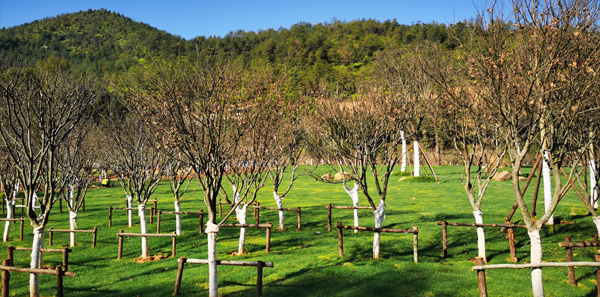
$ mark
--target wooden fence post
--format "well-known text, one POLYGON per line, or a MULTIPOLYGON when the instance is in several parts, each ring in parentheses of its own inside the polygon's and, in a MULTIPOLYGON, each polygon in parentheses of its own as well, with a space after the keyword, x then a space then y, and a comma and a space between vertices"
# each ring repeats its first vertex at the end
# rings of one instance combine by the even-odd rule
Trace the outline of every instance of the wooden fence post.
POLYGON ((414 263, 418 263, 418 234, 419 232, 418 227, 414 226, 413 227, 414 232, 413 235, 413 241, 414 263))
POLYGON ((219 217, 222 217, 222 207, 221 200, 220 197, 218 201, 219 209, 219 214, 218 212, 219 217))
POLYGON ((13 246, 7 246, 8 260, 10 261, 9 266, 13 264, 14 260, 14 253, 15 247, 13 246))
POLYGON ((24 235, 24 220, 21 220, 20 227, 20 240, 23 241, 24 235))
MULTIPOLYGON (((256 202, 256 209, 255 207, 256 213, 256 223, 257 225, 260 224, 260 203, 258 202, 256 202)), ((258 230, 258 225, 257 228, 258 230)))
POLYGON ((109 227, 112 227, 112 208, 113 210, 112 206, 109 206, 109 227))
POLYGON ((160 233, 161 217, 161 211, 158 211, 157 218, 157 227, 156 227, 157 229, 156 234, 159 234, 160 233))
POLYGON ((341 257, 343 257, 343 236, 342 223, 340 222, 339 221, 337 225, 338 233, 338 237, 339 255, 341 257))
POLYGON ((177 237, 175 232, 173 232, 172 239, 172 257, 174 258, 176 255, 176 239, 177 237))
MULTIPOLYGON (((565 241, 567 244, 567 246, 565 247, 567 262, 573 262, 573 258, 572 247, 568 245, 572 242, 571 241, 571 237, 569 236, 565 236, 565 241)), ((568 269, 568 273, 569 283, 573 285, 577 284, 576 283, 576 280, 574 268, 573 266, 569 266, 568 269)))
POLYGON ((266 238, 266 252, 269 253, 270 251, 270 247, 271 233, 272 223, 268 222, 267 223, 268 227, 267 225, 266 238))
POLYGON ((57 267, 56 265, 57 283, 57 297, 63 297, 63 270, 61 266, 59 264, 57 267))
POLYGON ((155 210, 153 207, 151 207, 150 212, 150 225, 152 225, 154 220, 154 216, 155 210))
POLYGON ((200 220, 199 231, 201 235, 203 232, 203 218, 204 214, 203 209, 200 209, 199 220, 200 220))
POLYGON ((53 230, 51 229, 49 229, 49 246, 52 246, 53 244, 53 230))
POLYGON ((153 203, 154 204, 153 215, 157 215, 156 214, 158 210, 157 205, 157 198, 154 198, 153 203))
MULTIPOLYGON (((479 288, 480 296, 483 297, 487 297, 487 291, 486 282, 485 271, 486 270, 482 269, 477 271, 479 288)), ((476 263, 477 266, 482 266, 484 265, 484 261, 482 257, 475 257, 476 263)))
POLYGON ((263 268, 265 263, 262 261, 257 261, 257 297, 262 297, 262 288, 263 268))
POLYGON ((332 213, 331 215, 332 209, 331 211, 332 206, 330 202, 327 206, 328 216, 328 232, 331 232, 331 224, 332 218, 331 220, 332 213))
POLYGON ((301 207, 298 206, 297 209, 298 225, 298 230, 301 231, 301 207))
MULTIPOLYGON (((600 297, 600 269, 596 269, 597 281, 597 295, 600 297)), ((596 255, 595 258, 596 262, 600 262, 600 255, 596 255)))
POLYGON ((62 266, 63 266, 65 271, 68 271, 68 254, 71 250, 66 247, 63 247, 62 249, 63 257, 62 262, 62 266))
POLYGON ((180 257, 178 263, 179 261, 177 275, 176 280, 175 287, 173 295, 175 296, 179 294, 179 291, 181 283, 184 268, 185 262, 186 264, 187 259, 183 257, 180 257))
POLYGON ((447 255, 447 223, 446 221, 442 221, 442 228, 443 246, 443 257, 445 258, 447 255))
MULTIPOLYGON (((8 297, 9 295, 10 274, 10 271, 6 270, 2 270, 2 297, 8 297)), ((6 266, 10 266, 12 261, 8 259, 4 259, 3 261, 3 265, 6 266)))
MULTIPOLYGON (((509 242, 509 248, 511 260, 512 261, 516 263, 518 260, 516 256, 516 249, 515 244, 514 231, 512 227, 508 227, 510 228, 507 228, 507 234, 509 242)), ((510 224, 510 222, 506 222, 506 224, 510 224)))
POLYGON ((97 247, 96 246, 97 238, 97 227, 94 227, 93 232, 93 248, 97 247))
MULTIPOLYGON (((119 261, 122 257, 123 245, 123 236, 121 235, 119 236, 118 247, 118 259, 119 261)), ((123 233, 125 231, 121 229, 120 231, 119 229, 119 233, 123 233)))

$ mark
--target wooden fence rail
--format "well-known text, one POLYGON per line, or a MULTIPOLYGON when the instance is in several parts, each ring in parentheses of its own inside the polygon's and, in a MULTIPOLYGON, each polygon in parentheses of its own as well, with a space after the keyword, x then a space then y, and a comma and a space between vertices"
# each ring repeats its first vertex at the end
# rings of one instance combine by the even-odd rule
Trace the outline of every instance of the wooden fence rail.
POLYGON ((359 207, 349 206, 332 206, 330 202, 326 207, 326 208, 328 211, 328 232, 331 232, 332 228, 332 209, 353 209, 351 210, 358 209, 372 209, 372 207, 358 206, 359 207))
MULTIPOLYGON (((582 242, 572 242, 570 236, 565 236, 565 242, 559 243, 559 247, 564 247, 565 249, 567 262, 573 262, 573 255, 572 248, 577 247, 581 248, 588 247, 600 247, 600 245, 597 241, 597 236, 594 242, 590 242, 586 240, 582 242)), ((576 281, 575 271, 573 265, 568 268, 568 276, 570 284, 575 285, 576 281)))
POLYGON ((116 234, 119 238, 118 245, 118 256, 117 260, 122 258, 123 246, 123 237, 171 237, 172 239, 172 257, 176 257, 176 240, 177 236, 175 233, 169 234, 152 234, 148 233, 144 234, 138 233, 123 233, 123 230, 120 230, 120 232, 116 234))
POLYGON ((161 217, 164 214, 177 214, 194 215, 198 215, 199 217, 199 233, 201 234, 203 233, 203 229, 204 223, 203 224, 204 218, 204 212, 201 208, 199 212, 185 212, 165 211, 161 211, 159 210, 157 214, 157 229, 156 234, 160 233, 161 217))
POLYGON ((95 228, 92 230, 79 230, 57 229, 49 228, 48 233, 49 231, 49 245, 52 246, 53 244, 53 238, 54 232, 67 233, 72 233, 70 232, 77 233, 91 233, 93 234, 92 243, 92 247, 94 248, 96 247, 97 237, 97 227, 93 227, 95 228))
POLYGON ((393 233, 413 233, 413 250, 414 262, 418 264, 418 235, 419 231, 417 226, 413 226, 413 229, 400 229, 380 228, 376 228, 357 226, 345 226, 339 221, 337 225, 338 233, 339 256, 342 257, 344 256, 343 251, 343 229, 361 230, 368 231, 376 232, 393 233))
MULTIPOLYGON (((112 227, 112 214, 114 209, 122 210, 126 210, 126 215, 128 215, 127 211, 132 210, 138 210, 138 208, 119 207, 115 207, 109 206, 109 222, 108 227, 112 227)), ((150 210, 150 224, 152 225, 153 223, 155 211, 154 207, 149 207, 151 208, 144 208, 150 210)))
POLYGON ((13 222, 20 221, 20 235, 19 239, 22 241, 23 241, 24 235, 24 224, 25 218, 13 218, 9 219, 5 218, 0 218, 0 222, 2 221, 6 221, 13 222))
POLYGON ((272 227, 273 227, 272 223, 268 222, 266 223, 268 224, 221 224, 220 227, 227 227, 248 228, 265 228, 266 230, 266 245, 265 250, 268 254, 270 252, 271 232, 272 227))
POLYGON ((526 225, 517 225, 507 222, 504 224, 488 224, 466 223, 458 223, 442 221, 437 223, 437 225, 441 225, 442 229, 443 257, 447 257, 448 241, 447 236, 447 226, 457 226, 480 227, 490 227, 506 229, 509 242, 509 249, 510 253, 511 261, 517 262, 515 242, 514 232, 513 228, 526 228, 526 225))
POLYGON ((65 271, 64 272, 62 266, 58 265, 55 269, 38 269, 28 268, 12 267, 12 260, 8 259, 4 259, 2 265, 0 266, 0 270, 2 270, 2 297, 7 297, 11 294, 9 292, 10 276, 10 272, 16 272, 29 273, 40 274, 57 275, 57 297, 62 297, 64 289, 63 284, 63 276, 72 277, 76 276, 73 272, 65 271))
MULTIPOLYGON (((257 202, 253 205, 254 209, 254 216, 256 220, 256 224, 260 224, 260 209, 284 211, 295 212, 297 213, 297 231, 301 231, 302 227, 301 222, 301 207, 293 208, 288 208, 266 207, 262 206, 257 202)), ((284 230, 280 228, 280 232, 284 230)))
MULTIPOLYGON (((472 271, 477 271, 480 296, 487 296, 487 289, 485 271, 487 269, 522 269, 544 267, 600 267, 600 255, 596 255, 596 262, 545 262, 537 264, 528 263, 526 264, 502 264, 484 265, 483 258, 479 257, 475 258, 476 262, 476 266, 471 267, 472 271)), ((596 269, 597 279, 600 279, 600 269, 596 269)), ((597 282, 597 290, 600 297, 600 282, 597 282)))
MULTIPOLYGON (((73 251, 66 247, 59 249, 40 249, 40 253, 62 253, 62 266, 66 272, 68 271, 69 263, 69 253, 73 251)), ((32 251, 32 247, 21 247, 7 246, 8 258, 14 264, 14 251, 32 251)), ((43 257, 40 257, 40 261, 39 266, 42 267, 43 265, 43 257)))
MULTIPOLYGON (((262 282, 263 268, 266 267, 271 268, 275 268, 272 262, 255 261, 255 262, 228 261, 217 260, 217 265, 249 266, 253 266, 257 267, 257 296, 260 297, 262 296, 262 282)), ((210 262, 206 259, 187 259, 183 257, 178 260, 179 262, 176 281, 175 285, 175 289, 173 295, 178 295, 179 293, 185 263, 198 264, 207 264, 210 262)))

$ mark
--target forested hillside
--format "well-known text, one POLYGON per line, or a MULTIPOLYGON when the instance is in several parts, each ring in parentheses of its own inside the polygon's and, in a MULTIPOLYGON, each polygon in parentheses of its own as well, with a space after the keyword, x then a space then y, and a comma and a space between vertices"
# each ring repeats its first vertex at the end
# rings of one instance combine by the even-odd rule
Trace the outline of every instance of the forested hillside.
MULTIPOLYGON (((330 91, 354 93, 358 83, 356 78, 366 76, 378 52, 396 48, 417 41, 427 40, 442 44, 445 48, 453 48, 457 45, 449 36, 447 26, 437 23, 405 25, 393 20, 380 21, 363 19, 349 22, 334 21, 318 24, 300 23, 288 28, 271 29, 257 32, 235 31, 224 37, 198 37, 192 40, 187 40, 107 10, 89 10, 45 19, 15 27, 0 29, 0 50, 10 59, 29 64, 39 59, 45 59, 53 55, 67 60, 73 65, 111 79, 147 63, 150 59, 169 60, 199 55, 224 58, 238 61, 247 67, 274 67, 285 72, 290 84, 288 89, 305 94, 315 94, 330 91)), ((466 23, 459 23, 453 27, 460 34, 466 23)))

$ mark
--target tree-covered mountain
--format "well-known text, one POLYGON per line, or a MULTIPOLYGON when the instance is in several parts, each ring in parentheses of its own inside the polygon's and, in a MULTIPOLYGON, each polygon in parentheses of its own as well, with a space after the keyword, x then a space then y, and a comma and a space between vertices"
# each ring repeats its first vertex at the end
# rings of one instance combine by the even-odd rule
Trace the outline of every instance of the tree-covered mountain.
MULTIPOLYGON (((53 56, 65 59, 82 69, 89 70, 106 78, 113 78, 139 68, 152 60, 171 60, 179 57, 186 58, 200 56, 219 57, 237 61, 248 67, 272 67, 284 72, 289 79, 288 89, 298 93, 317 95, 326 92, 340 92, 355 93, 359 78, 368 76, 372 64, 379 52, 399 48, 406 44, 418 41, 427 40, 442 44, 447 48, 453 48, 457 45, 449 35, 446 25, 436 23, 404 25, 396 21, 358 20, 348 22, 334 21, 319 24, 299 23, 289 28, 270 29, 257 32, 240 30, 221 37, 198 37, 192 40, 187 40, 107 10, 87 10, 36 21, 11 28, 0 29, 0 49, 7 58, 27 64, 53 56)), ((452 27, 460 34, 466 23, 458 23, 452 27)))

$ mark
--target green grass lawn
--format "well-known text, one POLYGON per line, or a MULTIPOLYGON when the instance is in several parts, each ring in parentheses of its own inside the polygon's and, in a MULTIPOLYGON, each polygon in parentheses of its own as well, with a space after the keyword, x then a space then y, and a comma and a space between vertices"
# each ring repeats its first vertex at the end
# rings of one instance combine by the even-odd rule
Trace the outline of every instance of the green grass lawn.
MULTIPOLYGON (((220 260, 259 261, 273 262, 275 267, 264 269, 263 296, 478 296, 477 277, 471 268, 477 255, 476 230, 471 227, 448 227, 449 248, 447 258, 442 257, 441 227, 436 222, 443 220, 451 222, 474 222, 472 211, 461 184, 461 166, 435 167, 441 183, 398 181, 400 176, 392 176, 387 202, 387 216, 383 227, 407 229, 414 225, 419 227, 419 264, 413 263, 412 234, 381 234, 381 259, 372 259, 372 233, 364 231, 356 234, 347 229, 344 233, 345 258, 338 257, 337 231, 327 232, 327 204, 351 206, 351 200, 340 184, 325 184, 308 177, 301 178, 284 200, 284 207, 302 207, 302 231, 296 231, 296 213, 286 213, 286 231, 273 230, 270 254, 265 252, 265 229, 247 229, 247 254, 242 256, 231 255, 237 250, 238 229, 222 228, 218 235, 217 256, 220 260)), ((77 229, 99 228, 97 248, 92 248, 92 234, 77 234, 77 243, 69 259, 75 278, 64 278, 65 296, 168 296, 173 292, 177 268, 177 259, 170 258, 144 263, 137 263, 133 260, 141 255, 139 238, 125 238, 123 259, 117 261, 118 231, 139 232, 139 218, 134 217, 135 226, 129 229, 124 211, 114 210, 112 228, 108 227, 108 206, 121 207, 125 206, 125 195, 120 187, 89 190, 85 212, 79 212, 77 229)), ((565 250, 557 246, 568 234, 575 241, 592 240, 595 230, 591 219, 576 193, 572 191, 560 202, 554 220, 574 221, 575 224, 546 227, 542 232, 545 261, 566 261, 565 250)), ((575 268, 578 286, 568 284, 567 268, 544 268, 544 284, 547 296, 596 296, 596 278, 594 268, 575 268)), ((530 270, 518 270, 487 270, 487 283, 489 296, 531 296, 530 270)), ((252 267, 219 266, 219 291, 221 296, 256 296, 256 269, 252 267)), ((513 203, 510 181, 492 183, 482 205, 485 223, 502 223, 513 203)), ((206 259, 206 236, 198 234, 198 217, 183 215, 183 233, 177 240, 177 257, 206 259)), ((180 295, 208 296, 208 271, 206 265, 188 265, 185 270, 180 295)), ((489 264, 510 263, 506 234, 490 227, 486 232, 489 264)), ((11 296, 28 296, 28 274, 11 273, 11 296)), ((201 191, 190 190, 181 204, 181 211, 197 211, 204 208, 201 191)), ((529 246, 526 229, 516 229, 518 263, 528 263, 529 246)), ((169 238, 149 238, 150 255, 171 254, 171 242, 169 238)), ((13 241, 2 243, 2 253, 6 254, 6 246, 31 247, 31 226, 27 226, 24 242, 18 241, 18 223, 11 228, 13 241)), ((156 193, 159 209, 170 212, 173 208, 173 201, 167 184, 162 184, 156 193)), ((68 229, 68 211, 61 213, 55 204, 48 227, 68 229)), ((56 277, 42 275, 39 280, 43 297, 56 295, 56 277)), ((594 261, 595 248, 574 249, 574 261, 594 261)), ((333 210, 333 222, 353 223, 352 210, 333 210)), ((259 200, 262 206, 276 206, 269 186, 261 191, 259 200)), ((15 251, 15 266, 25 267, 29 266, 29 252, 15 251)), ((374 227, 374 219, 370 210, 360 210, 361 226, 374 227)), ((261 210, 261 222, 271 222, 277 225, 277 211, 261 210)), ((59 254, 44 254, 44 265, 55 266, 62 262, 59 254)), ((68 233, 55 234, 53 249, 68 243, 68 233)), ((169 233, 175 230, 174 216, 170 215, 173 219, 162 224, 161 233, 169 233)), ((537 213, 543 212, 543 200, 540 193, 537 213)), ((369 206, 362 194, 359 206, 369 206)), ((148 226, 149 232, 155 232, 156 224, 148 226)), ((513 221, 521 223, 518 211, 513 221)), ((533 189, 526 196, 530 202, 533 189)), ((48 249, 48 235, 44 245, 48 249)))

